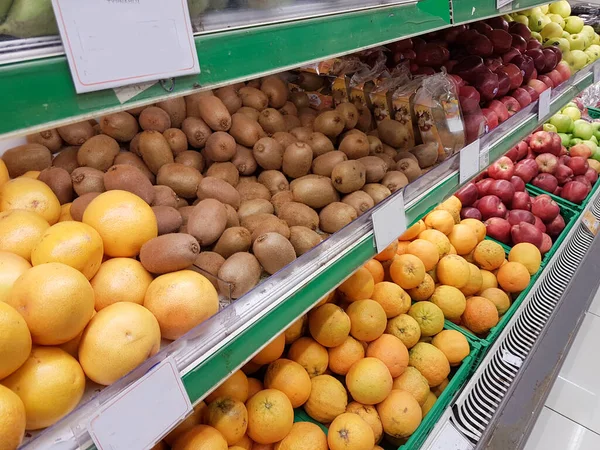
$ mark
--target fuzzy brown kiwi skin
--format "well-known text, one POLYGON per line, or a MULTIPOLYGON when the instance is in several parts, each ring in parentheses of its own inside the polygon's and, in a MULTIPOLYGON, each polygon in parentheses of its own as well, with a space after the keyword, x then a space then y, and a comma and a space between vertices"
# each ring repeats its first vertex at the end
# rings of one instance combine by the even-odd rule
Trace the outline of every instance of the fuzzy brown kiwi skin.
POLYGON ((64 169, 56 167, 51 167, 43 170, 39 174, 38 179, 48 185, 57 197, 61 205, 73 201, 74 193, 70 174, 64 169))
POLYGON ((255 256, 246 252, 238 252, 229 257, 222 265, 218 272, 218 277, 220 281, 218 283, 220 292, 225 293, 231 288, 230 296, 234 299, 239 298, 258 284, 262 271, 262 267, 255 256))
POLYGON ((187 137, 184 132, 177 128, 168 128, 163 134, 169 145, 174 156, 176 156, 184 151, 188 150, 188 144, 187 137))
POLYGON ((239 172, 233 163, 229 162, 214 162, 208 169, 205 176, 212 177, 221 179, 225 181, 229 184, 234 187, 238 185, 239 179, 239 172))
POLYGON ((178 198, 176 194, 173 189, 168 186, 160 185, 153 186, 154 194, 154 200, 150 206, 170 206, 177 209, 178 203, 178 198))
POLYGON ((227 133, 222 131, 215 131, 207 140, 204 150, 209 159, 216 162, 223 162, 230 161, 236 153, 236 143, 233 137, 227 133))
POLYGON ((304 203, 314 209, 319 209, 333 202, 339 201, 339 196, 332 183, 329 178, 323 178, 321 179, 304 179, 297 183, 292 190, 294 196, 294 200, 300 203, 304 203))
POLYGON ((274 108, 267 108, 260 112, 260 113, 258 122, 266 133, 270 136, 276 132, 282 132, 287 130, 287 126, 282 114, 274 108))
POLYGON ((238 218, 237 212, 232 206, 228 204, 224 204, 227 214, 226 229, 233 227, 237 227, 240 226, 239 216, 238 218))
POLYGON ((67 144, 76 146, 80 146, 86 142, 89 139, 94 136, 94 131, 92 126, 88 121, 84 121, 79 123, 68 125, 62 127, 58 127, 57 130, 60 136, 67 144))
POLYGON ((345 126, 345 122, 341 114, 337 111, 327 111, 318 115, 315 121, 313 126, 315 131, 320 132, 324 134, 329 137, 335 137, 342 133, 345 126))
POLYGON ((52 161, 52 166, 62 168, 66 170, 69 174, 79 166, 77 159, 77 155, 79 147, 74 146, 68 147, 63 147, 59 153, 55 155, 52 161))
POLYGON ((255 173, 258 166, 256 161, 253 155, 252 150, 241 145, 236 145, 236 153, 231 161, 236 167, 240 175, 245 176, 249 176, 255 173))
POLYGON ((364 213, 375 205, 375 203, 373 199, 370 195, 363 191, 359 190, 345 196, 342 200, 342 202, 351 206, 356 210, 358 217, 364 213))
POLYGON ((186 136, 190 146, 196 148, 203 148, 208 138, 212 133, 212 131, 208 125, 200 118, 196 117, 187 117, 182 124, 182 130, 186 136))
POLYGON ((77 156, 79 165, 90 167, 103 171, 105 171, 113 165, 115 157, 120 153, 120 147, 116 140, 106 135, 98 135, 87 140, 80 148, 77 156))
POLYGON ((130 142, 139 130, 138 122, 134 116, 126 112, 118 112, 101 117, 99 122, 100 128, 104 134, 108 135, 119 142, 130 142))
POLYGON ((311 128, 302 126, 303 127, 298 127, 291 130, 290 129, 290 134, 295 137, 297 141, 304 142, 306 142, 305 143, 309 141, 313 132, 311 128))
POLYGON ((258 178, 258 182, 264 185, 270 191, 271 195, 275 195, 277 193, 281 191, 289 190, 290 186, 288 181, 283 173, 277 170, 266 170, 260 173, 258 178))
POLYGON ((149 169, 140 157, 134 153, 124 151, 126 152, 121 152, 115 157, 114 161, 114 165, 123 165, 123 164, 132 166, 136 168, 146 176, 152 185, 156 182, 156 177, 149 169))
POLYGON ((418 178, 422 173, 420 168, 418 162, 417 162, 410 158, 404 158, 397 161, 396 166, 396 170, 400 171, 407 177, 409 182, 411 182, 418 178))
POLYGON ((252 199, 241 203, 238 212, 238 216, 240 220, 242 220, 250 215, 262 213, 269 214, 274 214, 274 208, 273 204, 269 201, 264 199, 252 199))
POLYGON ((187 115, 187 111, 185 99, 182 97, 178 97, 165 100, 156 104, 157 107, 162 109, 168 114, 171 121, 171 127, 176 128, 180 128, 183 121, 187 115))
POLYGON ((364 165, 358 161, 354 160, 348 160, 340 163, 334 167, 331 175, 331 179, 335 188, 342 193, 350 193, 362 188, 366 181, 366 169, 364 165))
POLYGON ((139 257, 141 263, 145 269, 154 274, 162 274, 185 269, 192 265, 195 261, 200 251, 200 246, 194 237, 188 234, 182 233, 170 233, 159 236, 148 241, 141 246, 139 257))
POLYGON ((240 205, 240 194, 235 188, 225 181, 221 179, 212 177, 205 177, 200 182, 197 189, 197 195, 198 199, 202 200, 210 198, 217 199, 222 203, 231 205, 236 211, 240 205))
POLYGON ((284 149, 274 138, 266 137, 258 140, 253 147, 253 154, 257 164, 266 170, 280 170, 282 165, 284 149))
POLYGON ((285 149, 283 157, 282 170, 286 175, 292 178, 298 178, 309 173, 312 164, 313 152, 309 145, 301 142, 293 143, 285 149))
POLYGON ((335 108, 341 115, 344 121, 345 125, 345 129, 352 129, 356 127, 358 121, 359 115, 358 109, 356 107, 353 103, 345 102, 347 103, 342 103, 335 108))
POLYGON ((366 168, 366 183, 375 183, 381 181, 388 170, 388 166, 384 160, 376 156, 368 156, 358 159, 366 168))
POLYGON ((310 145, 313 150, 313 154, 314 158, 335 150, 334 146, 332 142, 328 137, 321 133, 317 132, 312 132, 309 138, 306 142, 310 145))
POLYGON ((320 176, 330 177, 334 167, 339 163, 348 160, 346 154, 340 151, 332 151, 325 154, 321 155, 317 157, 313 160, 312 169, 313 174, 322 175, 320 176))
POLYGON ((100 193, 105 191, 104 180, 104 174, 102 171, 89 167, 80 167, 71 172, 71 177, 73 188, 79 197, 87 193, 94 192, 100 193))
POLYGON ((429 167, 436 163, 438 158, 437 144, 422 144, 417 146, 410 150, 410 153, 416 157, 420 167, 422 168, 429 167))
POLYGON ((201 153, 197 151, 192 150, 188 150, 177 155, 174 160, 175 163, 183 164, 183 165, 194 168, 201 172, 203 171, 205 166, 204 159, 201 153))
POLYGON ((130 192, 143 199, 146 203, 151 204, 154 199, 154 190, 152 185, 146 176, 136 167, 129 165, 115 165, 108 169, 103 178, 106 190, 122 190, 130 192))
POLYGON ((319 226, 319 216, 315 210, 304 204, 292 201, 283 203, 277 208, 277 217, 285 221, 289 227, 296 226, 304 226, 315 231, 319 226))
POLYGON ((262 81, 260 89, 268 97, 269 105, 273 108, 282 108, 287 101, 289 93, 288 87, 282 79, 275 75, 267 77, 262 81))
MULTIPOLYGON (((190 269, 197 271, 206 277, 213 285, 217 290, 219 289, 217 277, 219 269, 226 260, 218 253, 206 251, 199 254, 196 259, 193 266, 190 269)), ((227 293, 220 292, 225 295, 227 293)))
POLYGON ((409 181, 405 174, 399 171, 391 171, 386 173, 386 174, 382 180, 381 183, 389 189, 393 193, 405 186, 409 183, 409 181))
POLYGON ((253 108, 245 106, 242 106, 237 112, 237 113, 245 115, 246 117, 250 119, 258 122, 259 116, 260 116, 260 112, 253 108))
POLYGON ((51 129, 32 134, 27 136, 27 143, 34 143, 42 145, 46 147, 53 153, 58 152, 61 148, 63 144, 63 141, 56 129, 51 129))
POLYGON ((160 107, 152 106, 144 109, 139 116, 139 124, 143 131, 156 131, 162 133, 172 127, 170 115, 160 107))
POLYGON ((242 99, 243 106, 251 107, 257 110, 257 111, 261 111, 268 107, 269 100, 266 94, 258 89, 253 87, 246 86, 239 90, 239 94, 242 99))
POLYGON ((369 155, 369 144, 367 136, 359 132, 347 136, 342 139, 339 146, 339 150, 345 152, 349 159, 359 159, 365 157, 369 155))
POLYGON ((277 233, 272 232, 268 232, 258 237, 254 242, 252 248, 254 254, 263 267, 269 274, 273 274, 296 259, 296 254, 292 245, 289 240, 277 233))
POLYGON ((284 149, 291 144, 298 141, 298 140, 295 136, 288 132, 278 132, 273 134, 272 138, 276 140, 282 147, 284 149))
POLYGON ((309 251, 321 242, 321 237, 314 231, 306 227, 300 226, 294 226, 290 228, 290 237, 289 239, 296 253, 297 258, 298 257, 305 253, 309 251))
POLYGON ((295 105, 298 110, 301 108, 306 108, 310 105, 308 97, 306 93, 307 92, 293 92, 291 93, 290 94, 290 101, 295 105))
POLYGON ((52 162, 52 158, 50 150, 46 147, 42 145, 33 143, 35 144, 26 144, 12 148, 6 151, 2 157, 11 178, 15 178, 22 175, 30 170, 41 171, 51 166, 52 162))
POLYGON ((186 105, 186 114, 188 118, 191 117, 200 118, 200 115, 198 101, 202 96, 208 96, 212 95, 212 91, 201 91, 203 92, 198 92, 185 96, 184 98, 186 105))
POLYGON ((173 154, 169 145, 162 132, 156 131, 143 131, 140 136, 140 144, 139 142, 141 156, 148 168, 155 174, 157 174, 161 167, 166 164, 174 162, 173 154))
POLYGON ((358 217, 356 210, 352 206, 339 202, 334 202, 322 209, 319 215, 320 224, 320 228, 327 233, 335 233, 358 217))
POLYGON ((378 137, 369 135, 370 136, 367 136, 369 143, 369 155, 376 156, 379 154, 383 153, 383 145, 381 141, 378 137))
POLYGON ((318 114, 316 111, 311 108, 299 108, 298 115, 299 120, 300 118, 301 126, 306 127, 312 130, 314 126, 315 121, 318 114))
POLYGON ((232 123, 231 120, 231 116, 227 108, 219 98, 214 96, 203 96, 198 99, 198 104, 200 116, 213 131, 226 131, 230 129, 232 123))
POLYGON ((100 195, 100 192, 91 192, 82 195, 75 199, 72 204, 70 210, 71 217, 76 221, 81 222, 83 217, 84 212, 87 207, 91 202, 95 198, 100 195))
POLYGON ((181 213, 175 208, 162 205, 164 206, 153 206, 152 209, 157 220, 158 231, 158 235, 162 235, 177 232, 183 223, 183 219, 181 213))
POLYGON ((223 103, 227 109, 230 114, 236 113, 242 106, 242 100, 239 94, 239 88, 232 86, 226 86, 218 89, 214 92, 215 96, 219 98, 223 103))
POLYGON ((298 116, 298 110, 296 106, 293 102, 289 101, 286 101, 286 102, 279 110, 280 113, 285 116, 285 115, 298 116))
POLYGON ((260 183, 256 182, 248 182, 244 183, 240 183, 235 187, 240 194, 240 198, 241 202, 258 198, 261 198, 267 200, 271 200, 271 194, 267 187, 260 183))
POLYGON ((203 199, 195 205, 188 218, 187 227, 188 233, 195 237, 202 246, 210 245, 217 241, 225 229, 227 224, 227 211, 224 205, 216 199, 203 199))
POLYGON ((280 208, 284 203, 293 202, 293 195, 291 191, 281 191, 271 197, 271 203, 273 206, 275 214, 278 214, 280 208))
POLYGON ((196 197, 196 193, 199 184, 203 178, 199 171, 193 168, 176 163, 169 163, 162 166, 159 170, 157 176, 157 183, 163 185, 169 186, 178 196, 187 199, 192 199, 196 197))
POLYGON ((245 227, 232 227, 226 229, 221 236, 213 248, 213 251, 219 254, 225 258, 228 258, 235 253, 240 252, 246 252, 250 249, 251 243, 251 234, 245 227))
POLYGON ((288 115, 284 115, 283 118, 285 125, 285 130, 288 131, 298 127, 302 127, 302 123, 300 120, 297 116, 288 115))
POLYGON ((258 122, 253 120, 242 114, 237 113, 232 116, 232 124, 230 130, 231 136, 235 139, 238 144, 248 147, 253 147, 256 142, 262 137, 267 136, 258 122))

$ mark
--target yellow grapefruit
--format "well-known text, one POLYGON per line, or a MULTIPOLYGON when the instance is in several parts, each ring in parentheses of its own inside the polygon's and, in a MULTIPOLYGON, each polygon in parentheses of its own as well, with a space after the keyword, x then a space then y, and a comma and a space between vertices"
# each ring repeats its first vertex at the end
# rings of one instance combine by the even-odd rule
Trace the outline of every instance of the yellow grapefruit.
POLYGON ((16 254, 4 251, 0 251, 0 302, 6 301, 16 280, 31 267, 31 264, 24 258, 16 254))
POLYGON ((25 407, 19 396, 5 386, 0 385, 0 450, 14 450, 20 445, 24 436, 26 422, 25 411, 25 407))
POLYGON ((60 202, 52 191, 44 182, 34 179, 20 177, 9 181, 0 187, 0 211, 15 210, 25 210, 35 212, 39 214, 51 225, 57 222, 60 216, 61 210, 60 202))
POLYGON ((29 261, 31 260, 31 252, 45 231, 50 226, 46 220, 40 215, 32 211, 18 210, 11 210, 0 212, 0 251, 10 252, 18 255, 29 261))
POLYGON ((32 347, 32 341, 30 333, 26 323, 22 316, 9 304, 0 301, 0 380, 6 377, 15 371, 27 360, 32 347))

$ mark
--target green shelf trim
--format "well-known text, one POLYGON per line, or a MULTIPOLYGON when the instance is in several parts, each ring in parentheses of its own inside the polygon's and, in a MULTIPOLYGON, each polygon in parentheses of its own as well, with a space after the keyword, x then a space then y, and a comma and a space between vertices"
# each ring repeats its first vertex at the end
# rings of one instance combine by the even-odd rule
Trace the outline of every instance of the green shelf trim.
POLYGON ((499 9, 496 8, 496 0, 486 0, 474 2, 473 0, 452 0, 453 14, 453 19, 455 24, 460 24, 474 21, 509 13, 542 5, 548 4, 550 2, 535 0, 517 0, 506 6, 499 9))
POLYGON ((299 66, 308 62, 346 53, 449 26, 451 21, 448 0, 423 0, 411 4, 378 8, 286 23, 196 36, 195 40, 201 71, 200 75, 177 78, 172 93, 166 92, 159 83, 122 105, 111 89, 85 94, 76 95, 66 58, 62 56, 10 64, 0 66, 0 98, 4 99, 0 113, 0 137, 30 133, 69 122, 100 116, 108 112, 126 109, 138 105, 152 103, 168 97, 179 96, 197 89, 209 88, 299 66))

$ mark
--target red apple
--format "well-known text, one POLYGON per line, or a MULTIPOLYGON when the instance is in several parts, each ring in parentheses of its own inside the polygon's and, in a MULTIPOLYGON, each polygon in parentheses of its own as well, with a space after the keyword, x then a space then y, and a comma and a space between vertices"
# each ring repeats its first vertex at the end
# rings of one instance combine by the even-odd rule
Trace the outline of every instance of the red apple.
POLYGON ((478 189, 475 183, 469 182, 460 188, 454 195, 460 200, 463 207, 470 206, 474 204, 477 199, 479 195, 478 189))
POLYGON ((461 210, 460 215, 461 219, 473 218, 478 220, 482 220, 482 216, 480 211, 476 208, 472 207, 463 207, 461 210))
POLYGON ((571 71, 570 67, 566 61, 561 61, 556 65, 556 70, 561 74, 563 82, 569 79, 571 75, 571 71))
POLYGON ((584 175, 579 175, 574 177, 573 181, 577 181, 583 183, 589 191, 592 189, 592 185, 589 179, 584 175))
POLYGON ((538 49, 542 49, 542 43, 540 43, 537 39, 533 38, 529 38, 527 42, 527 50, 538 49))
POLYGON ((477 73, 482 70, 485 66, 483 60, 480 56, 472 55, 463 58, 455 65, 453 69, 454 73, 458 75, 462 78, 468 82, 474 82, 476 79, 477 73))
POLYGON ((508 31, 509 27, 509 23, 502 17, 500 16, 499 16, 491 18, 487 20, 487 22, 492 28, 501 30, 508 31))
POLYGON ((527 41, 521 36, 515 33, 511 34, 512 38, 512 43, 511 45, 522 53, 526 52, 527 46, 527 41))
POLYGON ((511 93, 511 96, 517 100, 522 108, 526 107, 528 105, 533 101, 529 93, 524 89, 520 87, 516 89, 511 93))
POLYGON ((547 73, 547 77, 548 75, 552 80, 555 86, 559 86, 563 81, 563 79, 561 73, 557 70, 555 69, 547 73))
POLYGON ((539 172, 545 173, 549 173, 554 174, 556 171, 558 164, 558 159, 556 156, 549 153, 542 153, 537 156, 535 160, 538 165, 539 172))
POLYGON ((586 158, 579 156, 571 156, 569 161, 565 164, 572 170, 575 176, 580 175, 584 175, 588 169, 589 165, 586 158))
POLYGON ((498 84, 499 88, 496 97, 498 98, 502 97, 507 94, 510 90, 511 86, 511 82, 509 77, 505 71, 499 70, 501 68, 496 68, 495 72, 498 77, 498 84))
MULTIPOLYGON (((497 94, 499 90, 499 86, 498 75, 491 72, 479 74, 475 82, 475 87, 479 92, 481 94, 481 98, 485 101, 489 101, 493 99, 497 94)), ((494 30, 497 31, 502 31, 500 30, 494 30)))
POLYGON ((488 108, 495 112, 497 116, 500 123, 501 123, 508 119, 509 117, 509 113, 507 108, 506 105, 498 100, 494 100, 489 103, 488 108))
POLYGON ((484 22, 475 22, 471 24, 471 29, 477 30, 479 33, 483 34, 487 34, 487 33, 492 31, 493 27, 488 24, 484 22))
POLYGON ((532 184, 537 187, 548 192, 553 192, 558 185, 558 181, 554 175, 547 173, 540 173, 532 180, 532 184))
POLYGON ((538 96, 540 94, 547 89, 548 89, 548 87, 545 83, 538 79, 532 79, 527 82, 527 85, 532 87, 538 92, 538 96))
POLYGON ((551 248, 553 243, 551 238, 548 234, 544 233, 542 233, 542 238, 543 236, 541 248, 539 248, 542 255, 548 252, 551 248))
POLYGON ((560 137, 555 133, 543 131, 537 131, 531 135, 530 142, 529 146, 534 153, 549 153, 556 156, 560 155, 561 145, 560 137), (557 136, 558 140, 554 140, 554 136, 557 136))
POLYGON ((529 183, 538 173, 538 166, 534 159, 525 159, 518 162, 515 167, 515 175, 522 179, 525 183, 529 183))
POLYGON ((506 244, 510 244, 511 234, 510 236, 511 229, 511 225, 506 219, 497 217, 493 217, 483 222, 486 226, 486 234, 490 237, 506 244))
POLYGON ((530 211, 517 209, 511 209, 508 213, 506 218, 511 225, 517 225, 522 222, 526 222, 533 225, 535 222, 535 217, 530 211))
POLYGON ((587 145, 583 144, 577 144, 570 148, 569 153, 571 157, 575 156, 582 157, 586 159, 590 158, 591 154, 592 154, 591 150, 587 145))
POLYGON ((486 220, 492 217, 498 217, 503 218, 506 216, 507 210, 506 206, 502 202, 498 196, 494 195, 486 195, 478 201, 478 205, 477 206, 481 213, 484 220, 486 220))
POLYGON ((519 103, 515 98, 509 96, 505 96, 500 99, 500 100, 503 104, 504 103, 509 113, 509 116, 512 116, 521 109, 521 107, 519 103))
POLYGON ((517 162, 518 158, 518 150, 517 146, 513 146, 509 151, 505 153, 505 156, 511 159, 511 161, 516 162, 517 162))
POLYGON ((494 48, 492 42, 484 35, 481 34, 473 37, 466 45, 467 52, 473 55, 483 56, 481 57, 489 56, 493 54, 494 48))
POLYGON ((535 221, 534 225, 543 233, 547 232, 546 231, 546 226, 544 223, 539 217, 534 215, 535 219, 535 221))
POLYGON ((515 189, 515 194, 520 191, 521 192, 525 191, 525 184, 523 180, 519 177, 515 175, 513 175, 510 180, 510 181, 513 185, 515 189))
POLYGON ((535 68, 534 62, 532 58, 526 55, 519 55, 513 59, 511 63, 516 65, 521 71, 524 81, 526 82, 531 79, 535 68))
POLYGON ((566 165, 559 162, 555 173, 554 174, 558 181, 559 185, 563 185, 567 182, 570 181, 573 177, 573 171, 566 165))
POLYGON ((506 31, 502 29, 495 29, 486 34, 488 38, 489 38, 493 45, 495 55, 496 54, 503 54, 507 52, 511 48, 512 44, 512 38, 511 34, 506 31))
POLYGON ((525 222, 520 222, 522 223, 512 226, 511 231, 511 236, 513 244, 519 244, 517 243, 527 242, 532 244, 539 248, 541 247, 542 241, 542 232, 537 228, 533 224, 525 222))
POLYGON ((555 54, 557 63, 554 65, 553 69, 555 68, 559 61, 560 62, 562 59, 562 52, 558 46, 549 46, 544 49, 547 49, 555 54))
POLYGON ((490 178, 487 178, 477 182, 476 185, 478 192, 478 197, 481 198, 487 195, 488 195, 488 191, 490 187, 494 180, 490 178))
POLYGON ((545 223, 551 222, 560 212, 559 206, 548 194, 544 194, 533 198, 532 203, 532 207, 531 211, 545 223))
POLYGON ((559 214, 550 222, 546 224, 546 233, 552 237, 556 237, 560 235, 560 233, 564 230, 565 226, 565 222, 563 217, 559 214))
POLYGON ((462 109, 464 113, 471 113, 479 110, 480 95, 476 88, 472 86, 462 86, 459 90, 459 98, 462 109))
POLYGON ((467 144, 471 143, 484 134, 486 130, 486 120, 483 114, 479 112, 480 113, 470 113, 464 114, 463 118, 465 123, 466 139, 467 144))
POLYGON ((517 160, 521 160, 521 159, 525 158, 529 150, 529 146, 527 142, 523 141, 520 141, 516 146, 516 147, 518 151, 518 155, 517 160))
POLYGON ((507 156, 503 156, 496 161, 488 167, 488 173, 491 178, 498 180, 500 179, 505 180, 510 180, 514 173, 515 168, 513 162, 507 156))
POLYGON ((587 196, 589 192, 587 186, 583 183, 579 181, 570 181, 565 184, 561 193, 561 197, 567 200, 578 204, 582 202, 587 196))
POLYGON ((567 164, 570 159, 570 156, 567 154, 561 154, 559 157, 559 163, 565 165, 567 164))
POLYGON ((584 176, 587 178, 592 185, 595 184, 598 178, 598 173, 593 168, 589 168, 586 172, 584 176))
POLYGON ((497 69, 499 71, 503 71, 509 76, 511 89, 515 89, 520 86, 523 82, 523 74, 520 68, 516 65, 512 63, 509 63, 497 69))
POLYGON ((445 30, 443 30, 443 38, 446 42, 451 43, 455 42, 458 35, 459 34, 465 30, 465 29, 460 26, 456 26, 445 30))
POLYGON ((559 196, 560 198, 562 191, 562 187, 560 186, 558 186, 553 193, 555 196, 559 196))
POLYGON ((448 58, 446 57, 447 49, 445 49, 439 45, 431 43, 427 43, 422 46, 416 56, 415 62, 420 65, 426 66, 437 67, 441 66, 448 58))
POLYGON ((527 91, 531 98, 532 103, 533 102, 537 100, 538 100, 539 96, 538 92, 532 87, 528 85, 523 85, 521 88, 527 91))
POLYGON ((488 190, 488 195, 498 196, 504 204, 508 204, 511 202, 515 192, 515 189, 511 182, 503 179, 493 180, 488 190))
POLYGON ((517 49, 513 47, 511 47, 507 52, 502 55, 502 59, 504 64, 507 64, 511 62, 513 58, 514 58, 519 55, 521 55, 521 52, 517 49))
POLYGON ((544 56, 543 52, 541 48, 537 48, 535 49, 531 49, 526 51, 526 55, 532 58, 534 63, 535 69, 538 71, 543 71, 546 65, 546 60, 544 56))
POLYGON ((511 203, 511 207, 517 209, 531 211, 531 199, 529 193, 522 191, 517 191, 514 195, 511 203))
POLYGON ((488 130, 491 130, 497 127, 499 123, 499 119, 496 113, 492 109, 488 108, 484 108, 483 107, 482 112, 485 117, 487 122, 488 130))
POLYGON ((489 57, 484 59, 484 63, 486 67, 490 69, 493 72, 504 63, 501 57, 489 57))
POLYGON ((512 34, 517 34, 521 36, 526 40, 529 40, 531 37, 531 31, 526 25, 519 22, 511 22, 509 25, 509 32, 512 34))
POLYGON ((551 78, 546 75, 539 75, 537 79, 543 82, 546 86, 550 88, 554 88, 555 86, 551 78))

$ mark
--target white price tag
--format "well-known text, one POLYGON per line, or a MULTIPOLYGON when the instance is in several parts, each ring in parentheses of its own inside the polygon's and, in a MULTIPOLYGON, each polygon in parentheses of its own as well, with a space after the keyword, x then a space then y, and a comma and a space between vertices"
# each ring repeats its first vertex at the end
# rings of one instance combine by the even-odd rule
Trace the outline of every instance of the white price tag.
POLYGON ((186 0, 52 0, 55 14, 77 93, 83 93, 148 81, 199 73, 200 69, 186 0))
POLYGON ((503 350, 501 359, 505 362, 509 364, 519 368, 522 366, 523 360, 519 357, 513 354, 506 350, 503 350))
MULTIPOLYGON (((508 5, 511 5, 513 0, 496 0, 496 8, 499 9, 500 9, 508 5)), ((503 12, 507 12, 513 9, 511 8, 507 8, 508 11, 501 11, 503 12)))
POLYGON ((538 118, 541 122, 550 112, 550 108, 551 90, 552 89, 548 88, 539 95, 538 104, 538 118))
POLYGON ((594 63, 593 72, 594 79, 594 83, 596 83, 600 81, 600 63, 594 63))
POLYGON ((143 92, 153 86, 157 81, 151 81, 122 87, 118 87, 113 89, 118 100, 122 104, 135 97, 139 94, 143 92))
POLYGON ((461 184, 477 174, 480 169, 480 140, 478 139, 460 150, 459 156, 460 160, 459 177, 459 183, 461 184))
POLYGON ((434 442, 428 447, 428 450, 472 450, 473 446, 454 426, 453 424, 447 421, 442 428, 436 437, 434 442))
POLYGON ((382 252, 385 248, 406 231, 406 221, 403 192, 397 194, 372 214, 372 220, 376 246, 378 253, 382 252))
POLYGON ((109 402, 99 408, 98 413, 89 421, 88 430, 90 435, 98 450, 113 450, 150 449, 161 437, 189 414, 192 410, 192 406, 179 375, 174 359, 168 358, 155 367, 142 378, 134 383, 109 402))

